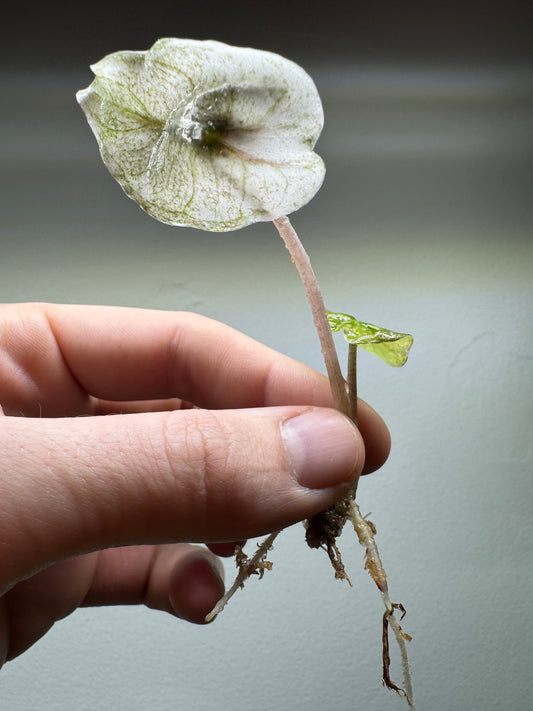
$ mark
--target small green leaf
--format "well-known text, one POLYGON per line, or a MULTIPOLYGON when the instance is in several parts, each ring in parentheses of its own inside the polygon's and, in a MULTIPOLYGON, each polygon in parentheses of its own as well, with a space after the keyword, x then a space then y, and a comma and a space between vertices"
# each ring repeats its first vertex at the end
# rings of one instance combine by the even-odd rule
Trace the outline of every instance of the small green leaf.
POLYGON ((153 217, 170 225, 184 225, 212 231, 234 230, 257 221, 273 220, 297 210, 310 200, 322 185, 325 171, 323 161, 313 150, 323 125, 323 110, 317 90, 310 76, 295 63, 270 52, 226 45, 220 42, 165 38, 158 41, 148 51, 121 51, 107 56, 92 66, 95 78, 89 87, 77 93, 77 98, 97 139, 103 161, 125 192, 153 217))
POLYGON ((348 343, 357 345, 367 351, 376 355, 388 364, 395 367, 403 366, 408 358, 409 351, 413 343, 413 337, 408 334, 396 332, 361 321, 348 314, 327 312, 327 316, 332 332, 338 332, 342 331, 345 339, 348 343))

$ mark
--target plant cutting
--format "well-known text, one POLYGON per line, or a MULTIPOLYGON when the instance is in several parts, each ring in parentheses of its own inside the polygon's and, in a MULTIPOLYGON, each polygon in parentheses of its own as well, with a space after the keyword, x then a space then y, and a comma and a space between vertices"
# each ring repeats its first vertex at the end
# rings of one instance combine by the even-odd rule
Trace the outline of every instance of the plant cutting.
MULTIPOLYGON (((91 67, 96 79, 76 96, 96 137, 104 163, 129 197, 154 218, 168 224, 221 232, 242 228, 258 221, 272 221, 287 248, 301 278, 313 316, 336 408, 357 423, 357 347, 373 352, 393 366, 404 365, 413 337, 364 323, 347 314, 327 312, 308 255, 287 216, 311 200, 323 182, 325 167, 314 148, 323 126, 323 110, 316 87, 307 73, 294 63, 273 53, 214 42, 161 38, 150 50, 112 53, 91 67), (347 376, 342 375, 332 333, 341 331, 349 344, 347 376)), ((382 623, 384 684, 415 706, 405 643, 411 639, 401 628, 396 612, 405 613, 403 606, 390 600, 386 574, 376 545, 374 525, 359 512, 355 488, 342 501, 304 522, 308 546, 326 550, 337 578, 349 581, 336 540, 349 520, 365 550, 365 566, 380 591, 385 608, 382 623), (390 673, 389 628, 399 645, 404 684, 393 683, 390 673)), ((237 579, 206 619, 213 619, 252 573, 260 576, 273 565, 266 558, 279 532, 273 532, 250 557, 236 547, 237 579)))

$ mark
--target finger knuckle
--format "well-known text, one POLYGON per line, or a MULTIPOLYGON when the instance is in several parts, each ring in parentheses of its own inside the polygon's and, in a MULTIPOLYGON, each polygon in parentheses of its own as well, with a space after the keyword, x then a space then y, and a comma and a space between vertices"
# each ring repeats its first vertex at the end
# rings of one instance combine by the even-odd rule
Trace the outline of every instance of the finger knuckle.
POLYGON ((226 427, 222 417, 214 411, 196 411, 181 412, 181 417, 174 417, 170 412, 164 435, 166 452, 170 471, 181 487, 184 483, 188 487, 191 498, 197 502, 203 502, 204 511, 212 510, 222 505, 222 499, 228 495, 228 485, 231 486, 232 476, 236 463, 236 445, 232 432, 226 427))

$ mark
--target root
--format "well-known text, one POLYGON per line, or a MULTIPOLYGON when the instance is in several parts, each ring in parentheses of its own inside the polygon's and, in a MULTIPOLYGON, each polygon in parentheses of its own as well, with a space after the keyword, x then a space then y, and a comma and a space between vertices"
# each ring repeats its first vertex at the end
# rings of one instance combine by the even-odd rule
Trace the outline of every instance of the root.
POLYGON ((280 530, 269 535, 263 542, 259 544, 256 552, 253 557, 249 558, 243 551, 241 546, 236 546, 235 557, 235 561, 238 568, 238 573, 233 584, 220 599, 205 618, 205 622, 210 622, 223 610, 227 603, 239 588, 243 587, 246 580, 252 575, 257 575, 262 579, 265 570, 272 570, 272 563, 266 560, 266 556, 273 546, 273 542, 280 532, 280 530))
POLYGON ((336 579, 345 579, 351 586, 351 582, 345 570, 340 551, 335 541, 339 537, 348 518, 348 507, 347 500, 342 500, 324 511, 312 517, 305 522, 306 532, 306 541, 309 547, 314 548, 321 548, 327 552, 331 563, 334 570, 336 579))
MULTIPOLYGON (((411 636, 404 632, 401 627, 393 612, 385 611, 383 617, 383 682, 385 686, 401 696, 404 696, 409 706, 414 709, 413 700, 413 693, 409 666, 405 642, 411 641, 411 636), (403 675, 404 688, 399 687, 390 679, 390 663, 388 633, 389 626, 391 627, 397 641, 400 651, 403 675)), ((405 614, 405 610, 402 604, 393 603, 393 608, 402 611, 401 620, 405 614)))
MULTIPOLYGON (((338 579, 344 579, 351 583, 345 571, 341 556, 336 540, 340 535, 347 520, 350 519, 360 543, 365 549, 365 566, 380 591, 385 608, 383 616, 382 631, 383 682, 385 686, 400 696, 405 698, 410 708, 414 709, 413 691, 406 645, 412 639, 402 628, 394 612, 401 611, 401 620, 406 613, 402 604, 391 602, 388 589, 387 578, 375 540, 376 529, 373 523, 361 515, 353 493, 325 511, 312 517, 305 522, 307 544, 312 548, 321 548, 327 552, 338 579), (396 684, 390 677, 389 629, 391 629, 399 647, 403 677, 403 687, 396 684)), ((237 590, 243 587, 246 580, 252 575, 257 575, 262 578, 266 570, 272 570, 272 563, 266 559, 280 530, 269 535, 262 543, 258 544, 257 550, 251 558, 246 555, 240 546, 236 546, 235 557, 238 573, 233 584, 217 603, 205 619, 209 623, 220 613, 237 590)))
POLYGON ((389 596, 386 572, 382 564, 374 537, 376 532, 375 526, 361 515, 359 508, 355 500, 351 499, 349 503, 349 515, 360 543, 365 547, 365 566, 380 591, 385 608, 383 619, 383 682, 385 686, 399 695, 404 696, 410 708, 414 709, 414 702, 411 677, 407 653, 406 642, 412 641, 410 635, 404 632, 394 614, 395 609, 402 613, 402 619, 405 614, 405 608, 399 603, 392 603, 389 596), (390 671, 389 639, 388 634, 389 626, 392 630, 400 651, 403 675, 403 688, 391 681, 390 671))

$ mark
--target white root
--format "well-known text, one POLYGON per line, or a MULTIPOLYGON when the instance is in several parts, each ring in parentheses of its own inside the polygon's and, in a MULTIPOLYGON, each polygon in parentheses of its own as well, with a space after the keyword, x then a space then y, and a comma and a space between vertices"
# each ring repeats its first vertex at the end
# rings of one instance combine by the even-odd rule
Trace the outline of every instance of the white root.
POLYGON ((371 522, 364 518, 361 513, 358 505, 354 499, 350 497, 349 506, 349 514, 355 531, 361 544, 366 550, 365 566, 380 591, 385 608, 384 621, 383 660, 383 676, 384 684, 400 695, 404 695, 409 706, 414 710, 414 702, 411 675, 408 660, 406 644, 411 638, 402 629, 394 614, 395 608, 405 613, 402 605, 391 602, 388 589, 387 578, 374 537, 375 530, 371 522), (388 639, 386 635, 389 625, 392 630, 399 648, 403 675, 403 689, 398 688, 390 679, 389 672, 388 639))
POLYGON ((410 669, 405 641, 410 641, 411 637, 404 632, 395 616, 392 613, 389 617, 389 625, 392 629, 398 645, 400 653, 403 678, 403 689, 407 702, 412 709, 414 709, 414 697, 410 669))
POLYGON ((381 560, 374 537, 374 531, 371 523, 362 516, 358 505, 354 499, 350 497, 349 506, 349 512, 352 523, 361 545, 365 547, 366 551, 366 561, 365 565, 374 581, 380 590, 385 607, 389 613, 393 613, 393 606, 390 600, 386 573, 381 560))

